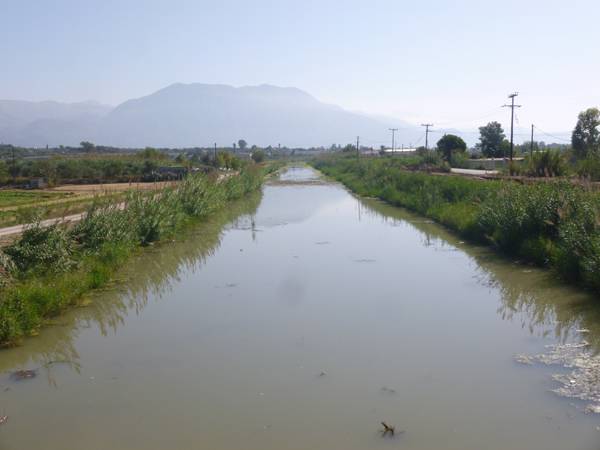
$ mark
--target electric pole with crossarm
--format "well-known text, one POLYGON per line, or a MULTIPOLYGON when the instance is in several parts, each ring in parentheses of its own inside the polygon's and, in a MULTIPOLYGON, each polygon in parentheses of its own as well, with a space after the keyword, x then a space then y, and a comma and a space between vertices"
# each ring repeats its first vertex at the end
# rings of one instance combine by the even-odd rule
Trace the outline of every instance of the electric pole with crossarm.
POLYGON ((429 128, 433 126, 433 124, 422 124, 420 125, 426 127, 426 134, 425 145, 425 149, 428 150, 428 140, 429 128))
POLYGON ((395 150, 395 132, 399 129, 397 128, 389 128, 390 131, 392 131, 392 154, 394 154, 395 150))
POLYGON ((523 106, 521 105, 515 105, 515 97, 518 96, 518 92, 514 92, 507 97, 511 99, 511 104, 509 105, 503 105, 503 107, 507 107, 511 108, 511 121, 510 144, 510 160, 512 163, 513 157, 513 151, 514 147, 513 140, 513 136, 514 114, 514 109, 523 106))

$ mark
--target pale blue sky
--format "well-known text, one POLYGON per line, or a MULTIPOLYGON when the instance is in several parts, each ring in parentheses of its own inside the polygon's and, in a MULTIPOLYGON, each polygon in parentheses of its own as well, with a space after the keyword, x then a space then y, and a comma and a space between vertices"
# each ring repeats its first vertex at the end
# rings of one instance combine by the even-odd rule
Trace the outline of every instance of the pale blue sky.
POLYGON ((580 109, 600 105, 600 0, 414 1, 257 1, 172 1, 0 0, 0 98, 73 101, 92 99, 111 104, 150 93, 174 82, 199 82, 241 85, 265 83, 302 88, 320 99, 350 109, 393 116, 413 122, 430 121, 442 127, 466 127, 497 119, 506 122, 509 110, 499 108, 511 91, 520 91, 519 125, 527 128, 531 122, 548 131, 571 130, 580 109))

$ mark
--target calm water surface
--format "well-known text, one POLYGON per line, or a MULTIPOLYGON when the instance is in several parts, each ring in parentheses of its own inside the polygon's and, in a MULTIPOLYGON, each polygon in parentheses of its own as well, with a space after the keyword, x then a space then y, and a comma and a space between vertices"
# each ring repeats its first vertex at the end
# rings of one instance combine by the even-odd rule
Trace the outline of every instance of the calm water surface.
POLYGON ((355 198, 340 185, 323 180, 311 169, 293 167, 265 187, 263 192, 237 204, 175 242, 148 249, 128 264, 113 287, 90 297, 91 305, 68 313, 19 348, 0 351, 0 413, 10 417, 0 428, 0 449, 243 449, 350 450, 354 449, 559 450, 600 450, 600 415, 584 414, 586 402, 555 396, 552 374, 566 372, 560 368, 515 363, 514 355, 544 353, 546 345, 587 340, 594 352, 600 349, 600 312, 584 293, 557 285, 550 274, 499 258, 484 249, 467 245, 425 219, 374 201, 355 198), (23 368, 38 368, 34 380, 13 381, 9 372, 23 368), (382 419, 406 432, 393 438, 382 437, 379 431, 382 419))

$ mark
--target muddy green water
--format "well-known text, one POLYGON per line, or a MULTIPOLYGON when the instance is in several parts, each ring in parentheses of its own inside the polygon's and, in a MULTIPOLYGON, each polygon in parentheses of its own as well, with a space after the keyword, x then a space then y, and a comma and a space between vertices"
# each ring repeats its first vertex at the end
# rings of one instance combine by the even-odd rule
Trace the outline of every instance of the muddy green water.
POLYGON ((324 181, 310 168, 292 168, 265 186, 262 194, 246 199, 174 242, 148 249, 128 264, 113 287, 91 297, 92 305, 69 312, 19 348, 0 351, 0 414, 10 416, 0 427, 0 449, 90 450, 101 449, 297 449, 350 450, 354 449, 559 450, 600 449, 600 415, 583 413, 589 402, 561 397, 550 391, 558 386, 551 375, 569 373, 568 369, 537 364, 523 365, 514 361, 515 354, 542 354, 547 345, 586 341, 592 354, 600 349, 600 311, 585 293, 557 284, 550 274, 503 259, 485 249, 468 245, 425 219, 372 200, 357 199, 337 183, 324 181), (14 381, 9 372, 26 368, 38 368, 35 379, 14 381), (406 432, 391 438, 379 434, 382 419, 406 432))

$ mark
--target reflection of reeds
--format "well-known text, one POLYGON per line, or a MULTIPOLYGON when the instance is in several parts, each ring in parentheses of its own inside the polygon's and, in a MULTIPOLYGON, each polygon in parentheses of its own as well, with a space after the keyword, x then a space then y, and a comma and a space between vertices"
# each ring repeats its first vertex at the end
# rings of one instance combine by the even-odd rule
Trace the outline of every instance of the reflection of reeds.
POLYGON ((358 198, 364 215, 373 215, 394 226, 405 226, 414 228, 422 234, 422 242, 424 246, 433 246, 438 248, 455 247, 469 257, 474 264, 476 272, 474 276, 478 283, 498 291, 501 301, 497 312, 503 320, 520 321, 522 327, 531 333, 542 337, 551 336, 563 343, 573 339, 578 339, 578 329, 587 329, 591 331, 585 334, 585 338, 591 345, 595 352, 600 352, 600 305, 593 301, 591 294, 562 284, 553 277, 552 273, 514 264, 511 260, 496 255, 487 249, 462 243, 452 234, 445 229, 405 210, 397 208, 378 201, 358 198))
POLYGON ((126 316, 132 312, 139 314, 147 305, 150 297, 162 297, 183 274, 198 271, 206 259, 216 251, 220 244, 221 234, 227 225, 255 213, 262 197, 259 190, 242 199, 228 203, 227 207, 214 213, 206 220, 187 228, 183 238, 155 246, 149 247, 133 255, 123 268, 119 281, 109 284, 106 290, 99 290, 91 296, 92 302, 90 306, 73 310, 61 318, 60 326, 45 328, 43 339, 30 339, 27 346, 5 351, 5 357, 0 360, 0 372, 31 363, 40 366, 49 361, 72 361, 75 365, 79 359, 74 343, 80 329, 95 326, 104 336, 113 333, 125 323, 126 316))
MULTIPOLYGON (((29 228, 20 239, 5 250, 18 270, 13 271, 14 281, 3 289, 0 307, 0 343, 11 343, 38 328, 45 318, 56 314, 69 305, 78 302, 86 292, 104 286, 111 280, 116 268, 121 266, 140 245, 148 245, 168 237, 172 237, 188 223, 200 220, 207 220, 226 204, 256 190, 262 184, 263 174, 260 169, 248 168, 238 175, 219 180, 202 176, 191 176, 173 188, 151 193, 131 192, 125 202, 117 205, 102 203, 93 205, 81 222, 71 228, 59 225, 44 227, 38 223, 29 228)), ((114 327, 119 319, 113 316, 114 327)))
POLYGON ((600 194, 567 182, 544 182, 529 184, 519 184, 515 182, 483 181, 454 176, 441 176, 407 171, 401 159, 388 158, 361 160, 354 158, 331 157, 315 160, 313 165, 328 175, 335 177, 357 193, 368 196, 380 198, 396 206, 402 206, 433 219, 466 237, 479 242, 484 242, 506 253, 537 264, 550 267, 565 280, 585 285, 600 292, 600 194))

